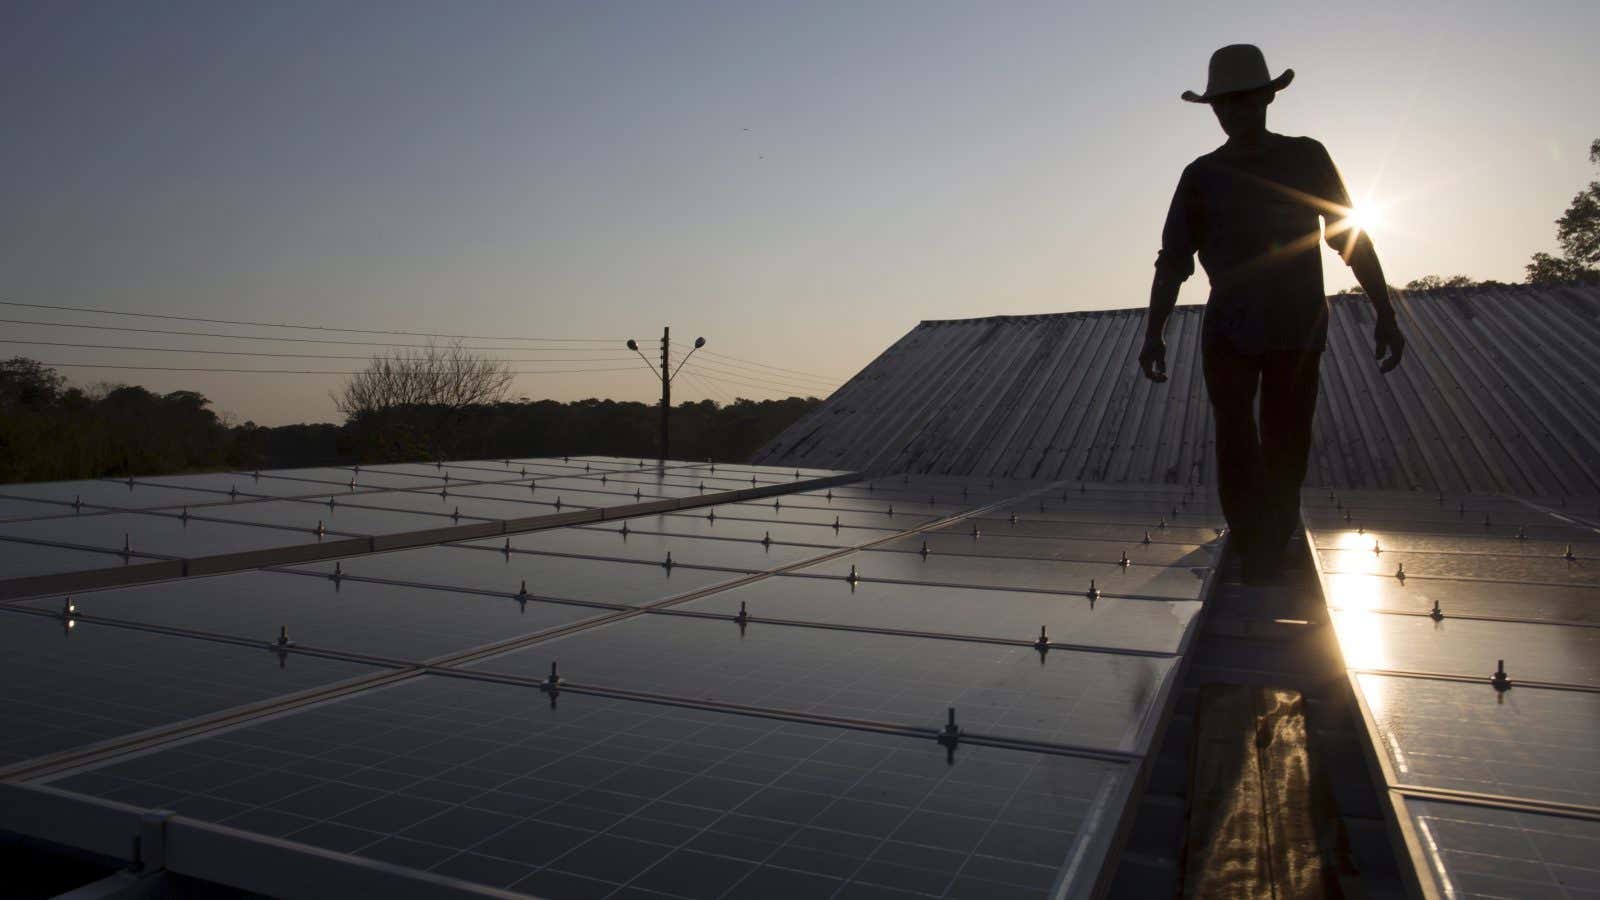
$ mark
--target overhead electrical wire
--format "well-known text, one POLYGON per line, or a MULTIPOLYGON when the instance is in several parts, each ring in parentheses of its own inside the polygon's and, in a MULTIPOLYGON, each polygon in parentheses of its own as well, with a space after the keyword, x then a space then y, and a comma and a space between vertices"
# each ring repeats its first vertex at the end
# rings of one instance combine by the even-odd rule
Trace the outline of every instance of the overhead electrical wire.
MULTIPOLYGON (((91 363, 74 363, 40 362, 40 365, 51 368, 79 368, 206 373, 285 374, 312 375, 361 375, 363 371, 331 370, 242 369, 202 367, 171 367, 91 363)), ((632 368, 606 368, 602 369, 565 369, 512 371, 511 375, 520 376, 633 371, 632 368)))
POLYGON ((612 338, 569 338, 521 337, 506 335, 491 336, 398 330, 370 329, 247 321, 164 314, 129 312, 100 308, 28 303, 0 300, 0 306, 79 312, 96 314, 252 327, 306 330, 358 334, 367 334, 483 340, 510 340, 558 343, 614 343, 612 338))
POLYGON ((827 378, 816 373, 784 368, 739 357, 707 350, 706 354, 715 358, 745 363, 751 365, 766 369, 772 369, 793 374, 827 378))
MULTIPOLYGON (((113 331, 121 332, 271 342, 281 342, 424 349, 439 346, 435 344, 418 344, 372 341, 242 335, 214 332, 140 328, 132 326, 121 326, 8 319, 0 318, 0 324, 11 324, 113 331)), ((519 347, 462 345, 461 349, 479 351, 494 351, 499 352, 536 350, 543 353, 581 353, 614 352, 613 348, 599 348, 519 347)))
MULTIPOLYGON (((95 344, 87 344, 0 338, 0 344, 11 344, 82 349, 100 349, 130 351, 176 353, 254 357, 359 360, 369 360, 375 357, 368 355, 278 353, 258 351, 236 351, 95 344)), ((579 359, 509 358, 483 358, 488 362, 535 362, 574 363, 631 361, 627 356, 595 357, 579 359)))
MULTIPOLYGON (((798 389, 792 386, 754 383, 724 376, 718 376, 710 374, 703 370, 697 370, 697 374, 714 382, 728 386, 736 384, 761 390, 769 394, 779 392, 787 392, 793 396, 816 396, 820 393, 818 389, 798 389)), ((686 367, 686 371, 695 367, 692 362, 686 367)))
POLYGON ((687 365, 697 370, 703 375, 714 374, 730 380, 746 380, 770 388, 778 388, 804 393, 831 392, 839 386, 837 382, 810 383, 782 375, 771 375, 724 368, 713 363, 708 363, 698 356, 693 357, 673 351, 672 356, 673 365, 684 365, 684 360, 688 360, 687 365))

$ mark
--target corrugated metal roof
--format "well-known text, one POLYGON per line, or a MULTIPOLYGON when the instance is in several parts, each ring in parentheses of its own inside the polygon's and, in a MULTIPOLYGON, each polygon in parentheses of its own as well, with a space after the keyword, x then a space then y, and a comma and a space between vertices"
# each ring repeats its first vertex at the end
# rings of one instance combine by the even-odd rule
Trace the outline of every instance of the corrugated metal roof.
MULTIPOLYGON (((1202 306, 1178 307, 1168 328, 1170 381, 1158 386, 1142 378, 1135 367, 1145 313, 1139 309, 923 322, 753 458, 756 463, 891 472, 1127 482, 1211 482, 1214 440, 1198 351, 1202 306)), ((1333 296, 1329 349, 1324 362, 1308 485, 1556 495, 1600 493, 1600 286, 1504 286, 1401 293, 1396 300, 1410 344, 1404 365, 1384 378, 1371 359, 1372 310, 1364 297, 1333 296)))

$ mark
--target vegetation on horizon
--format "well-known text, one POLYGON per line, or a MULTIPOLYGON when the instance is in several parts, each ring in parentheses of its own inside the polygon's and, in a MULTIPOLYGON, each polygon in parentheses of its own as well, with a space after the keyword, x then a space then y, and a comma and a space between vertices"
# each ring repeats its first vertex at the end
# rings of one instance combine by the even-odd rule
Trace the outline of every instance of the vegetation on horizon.
MULTIPOLYGON (((347 413, 347 422, 262 427, 250 422, 235 424, 213 411, 207 398, 193 390, 158 394, 139 386, 105 384, 84 388, 69 385, 57 371, 33 360, 19 357, 0 362, 0 483, 165 474, 210 470, 270 468, 448 458, 493 458, 597 454, 649 458, 656 453, 660 410, 656 404, 592 399, 570 402, 505 400, 503 391, 481 403, 450 393, 413 396, 417 402, 364 405, 347 413), (426 402, 443 396, 460 402, 426 402)), ((782 400, 684 403, 674 406, 671 420, 673 457, 741 462, 821 400, 793 397, 782 400)))

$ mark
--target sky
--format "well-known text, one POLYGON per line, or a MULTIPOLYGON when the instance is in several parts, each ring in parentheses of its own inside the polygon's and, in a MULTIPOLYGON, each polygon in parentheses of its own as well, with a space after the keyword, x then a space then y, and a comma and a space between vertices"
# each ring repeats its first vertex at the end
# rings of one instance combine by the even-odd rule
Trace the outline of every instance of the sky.
MULTIPOLYGON (((1585 153, 1599 133, 1600 3, 1196 3, 686 2, 84 3, 57 1, 0 5, 0 63, 5 133, 0 150, 0 301, 300 326, 459 335, 518 370, 513 398, 654 400, 660 384, 622 345, 631 336, 653 355, 664 325, 683 349, 697 335, 708 341, 674 384, 674 401, 828 393, 922 320, 1144 306, 1164 213, 1182 167, 1224 140, 1208 109, 1178 100, 1183 89, 1203 90, 1209 53, 1227 42, 1260 44, 1274 73, 1292 67, 1298 77, 1269 110, 1272 131, 1316 137, 1328 147, 1358 203, 1380 212, 1370 230, 1391 284, 1433 273, 1517 282, 1531 253, 1555 250, 1553 221, 1594 174, 1585 153)), ((381 346, 314 341, 423 342, 410 336, 248 327, 0 305, 0 339, 187 351, 0 344, 0 352, 62 364, 352 371, 381 346), (76 327, 93 325, 205 333, 197 336, 76 327), (300 343, 216 336, 299 337, 300 343)), ((267 425, 334 420, 339 375, 152 371, 63 366, 74 384, 111 381, 204 392, 222 414, 267 425)), ((1328 291, 1355 283, 1335 255, 1324 253, 1328 291)), ((1198 270, 1180 302, 1203 303, 1209 287, 1198 270)))

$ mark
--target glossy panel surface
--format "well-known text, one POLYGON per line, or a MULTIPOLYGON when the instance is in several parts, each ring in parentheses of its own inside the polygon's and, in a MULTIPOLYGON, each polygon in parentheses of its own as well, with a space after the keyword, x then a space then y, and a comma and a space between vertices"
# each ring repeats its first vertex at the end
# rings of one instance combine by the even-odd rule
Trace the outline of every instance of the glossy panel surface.
POLYGON ((967 557, 862 551, 800 570, 797 575, 816 574, 844 579, 854 566, 860 578, 942 584, 1017 588, 1085 594, 1093 584, 1099 592, 1113 595, 1197 599, 1209 569, 1134 565, 1124 567, 1114 563, 1087 563, 1026 559, 993 560, 967 557))
POLYGON ((455 523, 451 518, 364 508, 346 504, 329 505, 294 501, 269 501, 261 503, 191 510, 192 515, 206 519, 304 529, 315 529, 319 522, 328 530, 361 535, 379 535, 447 527, 455 523))
POLYGON ((125 536, 130 549, 138 552, 186 558, 318 542, 317 536, 309 531, 230 524, 192 519, 185 521, 175 516, 133 513, 116 513, 99 516, 41 520, 0 525, 0 536, 73 544, 115 550, 123 549, 125 536))
POLYGON ((734 622, 670 616, 647 616, 606 625, 476 663, 473 668, 543 678, 552 660, 561 660, 563 676, 574 682, 933 728, 943 726, 946 707, 954 706, 961 726, 973 732, 1112 749, 1129 749, 1159 686, 1173 665, 1170 659, 1052 650, 1043 663, 1033 648, 773 625, 753 625, 742 631, 734 622))
POLYGON ((1586 900, 1600 893, 1600 822, 1540 814, 1517 812, 1452 803, 1406 799, 1403 807, 1420 844, 1418 848, 1441 895, 1464 900, 1511 898, 1518 900, 1586 900))
MULTIPOLYGON (((534 601, 523 605, 509 598, 346 580, 341 581, 280 572, 256 571, 85 593, 74 598, 82 613, 153 624, 181 627, 264 641, 273 640, 284 626, 298 643, 319 648, 419 661, 606 614, 604 610, 534 601)), ((27 605, 53 611, 60 607, 60 598, 29 601, 27 605)))
POLYGON ((1358 669, 1387 669, 1489 678, 1502 658, 1511 679, 1600 686, 1600 629, 1528 623, 1475 621, 1449 618, 1437 623, 1425 617, 1385 615, 1348 611, 1331 612, 1347 666, 1358 669))
POLYGON ((1210 544, 1220 537, 1212 527, 1179 526, 1170 522, 1163 528, 1159 519, 1153 517, 1147 520, 1123 519, 1099 521, 1039 521, 1022 518, 1014 525, 1004 518, 969 519, 947 526, 940 530, 961 534, 969 534, 975 522, 981 533, 997 536, 1012 535, 1048 539, 1090 539, 1133 543, 1141 542, 1147 533, 1152 541, 1196 545, 1210 544))
POLYGON ((514 550, 523 550, 623 558, 655 563, 663 560, 671 552, 675 563, 731 567, 749 571, 762 571, 831 552, 825 549, 788 546, 781 544, 764 545, 757 541, 712 540, 660 535, 656 533, 631 531, 625 535, 618 531, 568 527, 546 530, 501 538, 470 542, 471 545, 499 549, 508 540, 514 550))
POLYGON ((1378 543, 1381 553, 1372 552, 1373 542, 1368 540, 1366 548, 1344 550, 1320 550, 1319 554, 1324 572, 1393 575, 1402 565, 1408 577, 1463 579, 1517 583, 1536 583, 1600 587, 1600 561, 1562 559, 1560 552, 1544 557, 1513 555, 1445 554, 1420 552, 1392 551, 1378 543))
POLYGON ((76 499, 87 505, 126 509, 150 508, 225 501, 228 497, 201 491, 159 486, 138 482, 130 487, 127 483, 98 480, 83 480, 66 482, 22 483, 0 485, 0 494, 25 499, 38 499, 70 504, 76 499))
POLYGON ((888 584, 864 582, 851 589, 847 584, 808 579, 770 578, 691 602, 682 609, 736 615, 743 601, 750 616, 888 629, 900 629, 1016 640, 1035 640, 1042 625, 1053 642, 1176 653, 1184 632, 1200 607, 1199 602, 1103 598, 1093 605, 1085 598, 1007 591, 888 584))
MULTIPOLYGON (((685 513, 628 518, 630 530, 640 529, 694 537, 728 537, 758 541, 768 534, 776 541, 842 547, 893 535, 896 530, 851 528, 834 529, 824 525, 753 521, 745 518, 731 518, 720 513, 715 519, 708 518, 705 512, 685 513)), ((600 530, 620 530, 621 524, 613 522, 584 527, 600 530)))
POLYGON ((356 664, 291 654, 280 668, 278 655, 267 650, 79 622, 69 629, 58 619, 0 610, 0 719, 0 764, 7 764, 284 694, 379 670, 356 664))
POLYGON ((1399 783, 1569 804, 1600 806, 1600 694, 1517 687, 1503 694, 1486 685, 1361 674, 1356 678, 1381 735, 1379 746, 1389 757, 1399 783))
POLYGON ((82 550, 0 540, 0 580, 111 568, 154 561, 150 558, 136 556, 124 557, 120 554, 82 550))
POLYGON ((972 556, 1112 563, 1119 562, 1124 553, 1137 565, 1207 567, 1212 565, 1215 550, 1197 545, 1082 539, 1047 539, 1010 536, 1002 532, 981 533, 979 539, 953 529, 947 532, 914 535, 882 545, 874 549, 919 552, 925 543, 931 554, 947 556, 972 556))
POLYGON ((1108 809, 1119 807, 1129 776, 1122 764, 963 746, 950 764, 934 742, 571 695, 553 710, 531 689, 426 677, 60 780, 56 785, 320 846, 548 897, 603 897, 624 886, 684 897, 768 898, 882 895, 887 887, 951 896, 1043 897, 1108 809))
MULTIPOLYGON (((341 561, 343 574, 514 594, 525 580, 527 589, 533 595, 632 605, 645 604, 736 577, 727 573, 703 571, 677 566, 668 571, 664 566, 503 553, 452 546, 437 546, 350 558, 341 561)), ((333 562, 298 567, 308 571, 332 573, 333 562)))
POLYGON ((1479 582, 1408 578, 1403 581, 1390 575, 1335 575, 1324 576, 1325 596, 1330 607, 1357 611, 1380 609, 1428 614, 1436 601, 1444 615, 1473 615, 1535 620, 1600 623, 1600 589, 1497 582, 1479 582))

